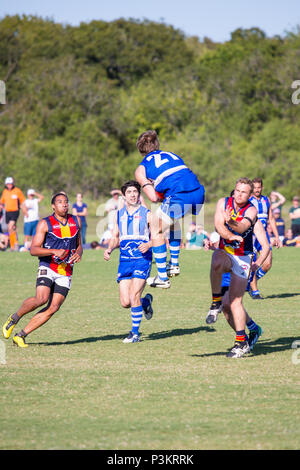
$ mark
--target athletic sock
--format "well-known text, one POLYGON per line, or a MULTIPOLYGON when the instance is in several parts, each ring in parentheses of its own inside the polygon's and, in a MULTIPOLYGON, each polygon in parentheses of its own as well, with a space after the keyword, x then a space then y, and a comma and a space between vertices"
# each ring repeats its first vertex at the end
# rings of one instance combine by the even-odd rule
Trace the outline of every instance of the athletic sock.
POLYGON ((239 330, 241 331, 236 331, 236 341, 239 342, 243 342, 247 340, 247 336, 246 335, 245 330, 239 330))
POLYGON ((167 257, 167 253, 166 242, 161 245, 156 247, 153 247, 152 249, 156 264, 159 278, 163 281, 164 281, 168 280, 167 271, 166 272, 167 257))
POLYGON ((217 303, 222 301, 222 295, 220 292, 219 294, 213 293, 212 296, 212 301, 213 303, 217 303))
POLYGON ((178 230, 176 231, 172 231, 170 232, 169 245, 171 259, 170 257, 170 263, 173 265, 179 265, 179 259, 181 240, 181 232, 182 231, 178 230))
POLYGON ((17 324, 20 318, 17 314, 18 313, 13 313, 15 314, 11 315, 11 319, 15 325, 16 324, 17 324))
POLYGON ((15 230, 13 233, 12 231, 9 235, 10 244, 10 248, 13 250, 14 249, 16 244, 18 243, 17 237, 17 233, 15 230))
POLYGON ((27 336, 27 332, 26 334, 23 329, 18 333, 17 332, 17 336, 26 337, 27 336))
POLYGON ((253 331, 258 329, 258 326, 251 318, 248 323, 246 325, 249 330, 249 331, 253 331))
POLYGON ((256 271, 256 279, 260 279, 267 274, 266 273, 261 267, 256 271))
POLYGON ((143 309, 142 305, 141 305, 137 307, 131 307, 132 328, 132 330, 131 330, 133 334, 139 334, 139 327, 142 319, 143 309))

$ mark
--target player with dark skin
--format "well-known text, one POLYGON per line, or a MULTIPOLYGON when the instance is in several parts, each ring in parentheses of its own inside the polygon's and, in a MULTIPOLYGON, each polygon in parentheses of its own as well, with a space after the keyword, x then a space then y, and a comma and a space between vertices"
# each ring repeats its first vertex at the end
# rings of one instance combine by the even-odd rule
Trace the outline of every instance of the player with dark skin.
MULTIPOLYGON (((23 316, 29 313, 47 303, 47 306, 39 312, 33 317, 22 331, 26 336, 30 333, 38 328, 48 321, 55 312, 57 312, 65 300, 67 293, 53 292, 52 286, 42 285, 37 285, 36 290, 36 295, 28 298, 23 302, 20 308, 16 311, 17 321, 23 316)), ((43 246, 48 230, 48 226, 46 220, 42 218, 37 227, 36 234, 32 242, 30 253, 32 256, 43 257, 53 256, 62 261, 68 254, 68 250, 64 249, 59 249, 47 248, 43 246)), ((52 205, 54 218, 64 226, 68 223, 69 218, 68 214, 69 204, 68 197, 61 192, 55 199, 52 205)), ((80 262, 83 252, 80 233, 80 221, 78 218, 78 224, 79 228, 77 236, 77 248, 67 261, 71 265, 80 262)), ((7 335, 5 331, 5 325, 10 321, 8 320, 3 328, 3 333, 7 339, 11 332, 9 328, 7 335)), ((17 345, 23 347, 27 347, 26 343, 17 345)))

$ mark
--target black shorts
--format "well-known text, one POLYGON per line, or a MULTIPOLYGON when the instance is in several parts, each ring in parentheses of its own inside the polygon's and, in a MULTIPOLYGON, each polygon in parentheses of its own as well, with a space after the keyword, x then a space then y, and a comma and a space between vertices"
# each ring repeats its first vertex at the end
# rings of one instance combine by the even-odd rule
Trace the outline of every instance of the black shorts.
POLYGON ((55 292, 56 293, 60 294, 66 298, 68 294, 70 289, 66 287, 59 285, 55 282, 50 279, 51 278, 39 276, 37 279, 36 283, 36 287, 42 286, 49 287, 52 296, 55 292))
POLYGON ((19 210, 17 211, 12 211, 6 212, 6 224, 7 224, 11 221, 12 221, 16 222, 19 216, 19 210))

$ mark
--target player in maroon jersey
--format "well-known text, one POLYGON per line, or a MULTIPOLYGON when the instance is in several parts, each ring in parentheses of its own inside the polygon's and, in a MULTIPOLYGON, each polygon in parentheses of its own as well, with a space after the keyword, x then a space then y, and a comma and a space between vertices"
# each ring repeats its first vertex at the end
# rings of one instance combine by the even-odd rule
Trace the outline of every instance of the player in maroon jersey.
POLYGON ((71 287, 71 280, 74 263, 78 263, 81 259, 82 255, 82 247, 80 230, 81 228, 79 217, 68 214, 69 204, 67 195, 63 192, 59 192, 52 197, 51 204, 54 211, 52 215, 41 220, 38 224, 36 234, 32 242, 31 248, 30 252, 32 256, 38 256, 40 260, 36 285, 36 295, 25 300, 17 311, 9 317, 2 329, 4 337, 8 338, 21 317, 41 306, 47 303, 46 307, 39 311, 20 332, 13 337, 13 342, 23 348, 28 346, 25 341, 25 337, 48 321, 55 312, 59 310, 65 299, 71 287))
POLYGON ((223 273, 231 271, 231 280, 229 290, 229 305, 231 310, 236 332, 235 344, 227 357, 240 357, 250 351, 245 331, 246 319, 246 313, 242 302, 251 269, 256 271, 269 253, 269 244, 261 223, 257 219, 257 209, 248 201, 253 188, 252 181, 247 178, 240 178, 236 183, 233 197, 222 198, 218 201, 215 214, 215 227, 220 236, 219 249, 215 250, 212 257, 211 272, 212 303, 208 315, 218 314, 222 308, 221 286, 223 273), (253 230, 260 240, 263 247, 262 258, 255 263, 252 263, 253 253, 253 230))

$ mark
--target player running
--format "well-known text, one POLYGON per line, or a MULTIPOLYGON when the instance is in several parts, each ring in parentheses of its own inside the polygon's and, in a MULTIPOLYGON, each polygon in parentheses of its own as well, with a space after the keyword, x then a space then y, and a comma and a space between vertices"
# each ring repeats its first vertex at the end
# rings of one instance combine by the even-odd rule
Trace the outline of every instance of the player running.
POLYGON ((197 177, 185 164, 181 157, 173 153, 160 150, 160 146, 157 134, 153 129, 141 134, 137 141, 137 149, 144 158, 136 170, 135 176, 149 199, 153 202, 163 202, 158 210, 152 215, 151 228, 151 235, 153 246, 153 252, 158 273, 155 277, 149 278, 147 282, 151 287, 170 288, 170 282, 168 278, 180 274, 179 259, 181 240, 181 229, 179 221, 188 213, 198 215, 204 202, 205 192, 197 177), (169 232, 170 261, 167 266, 167 247, 164 233, 169 232))
MULTIPOLYGON (((221 312, 222 311, 228 323, 235 332, 235 328, 231 311, 229 297, 228 293, 231 281, 231 272, 224 272, 222 276, 221 290, 222 306, 221 312)), ((259 338, 263 333, 262 328, 257 324, 254 321, 249 315, 246 310, 246 325, 248 329, 248 335, 245 336, 252 351, 259 338)), ((218 317, 218 310, 211 313, 209 312, 206 318, 206 323, 211 324, 216 322, 218 317)), ((204 245, 204 249, 206 250, 210 249, 213 250, 217 249, 216 244, 216 240, 206 239, 204 245)), ((258 221, 255 223, 260 224, 258 221)), ((217 235, 216 231, 214 234, 217 235)))
MULTIPOLYGON (((247 289, 249 291, 249 295, 254 299, 261 299, 263 298, 260 293, 258 288, 257 283, 271 268, 272 264, 272 248, 269 236, 267 230, 267 226, 269 222, 275 238, 274 244, 278 249, 280 246, 280 241, 276 221, 273 214, 271 204, 269 198, 266 196, 262 195, 263 185, 263 180, 260 178, 256 178, 252 180, 253 186, 253 193, 249 200, 256 207, 259 219, 263 225, 270 246, 270 250, 269 254, 264 262, 256 272, 251 274, 251 275, 247 289)), ((254 262, 260 254, 262 249, 261 245, 255 236, 254 241, 254 262)))
POLYGON ((246 325, 246 313, 242 301, 248 281, 250 270, 256 271, 269 253, 269 246, 266 235, 261 223, 256 223, 257 211, 249 201, 253 186, 252 181, 247 178, 240 178, 236 183, 233 197, 222 198, 218 201, 215 214, 215 227, 221 238, 219 248, 212 253, 211 272, 212 303, 208 315, 217 315, 222 309, 222 297, 221 286, 223 273, 231 272, 231 276, 227 305, 230 310, 234 327, 236 333, 235 344, 227 356, 233 358, 240 357, 250 352, 250 348, 245 331, 246 325), (254 226, 262 247, 261 256, 257 263, 252 264, 253 252, 253 234, 254 226))
POLYGON ((25 348, 29 346, 24 340, 30 333, 38 328, 48 321, 55 312, 59 310, 65 299, 71 287, 71 281, 74 263, 78 263, 81 259, 82 255, 82 248, 80 230, 80 220, 75 216, 68 214, 69 203, 67 195, 63 192, 59 192, 53 196, 51 202, 53 210, 53 214, 41 220, 38 224, 36 234, 32 242, 30 251, 31 255, 39 257, 39 265, 36 286, 36 295, 25 300, 17 311, 9 317, 2 329, 5 338, 9 338, 15 326, 24 315, 47 303, 47 306, 38 312, 29 322, 26 327, 13 337, 13 343, 20 347, 25 348))
POLYGON ((125 343, 135 343, 140 341, 140 336, 139 329, 142 318, 143 312, 147 320, 151 320, 153 313, 152 305, 153 296, 147 293, 145 297, 141 298, 146 282, 151 270, 152 254, 149 226, 151 222, 151 214, 149 210, 141 204, 140 199, 141 187, 139 183, 135 181, 129 181, 122 186, 121 191, 125 199, 125 206, 117 211, 115 215, 113 233, 108 246, 104 253, 104 260, 110 260, 111 254, 115 248, 120 247, 120 255, 117 281, 119 285, 120 304, 125 308, 131 308, 131 312, 132 328, 128 336, 122 341, 125 343))

